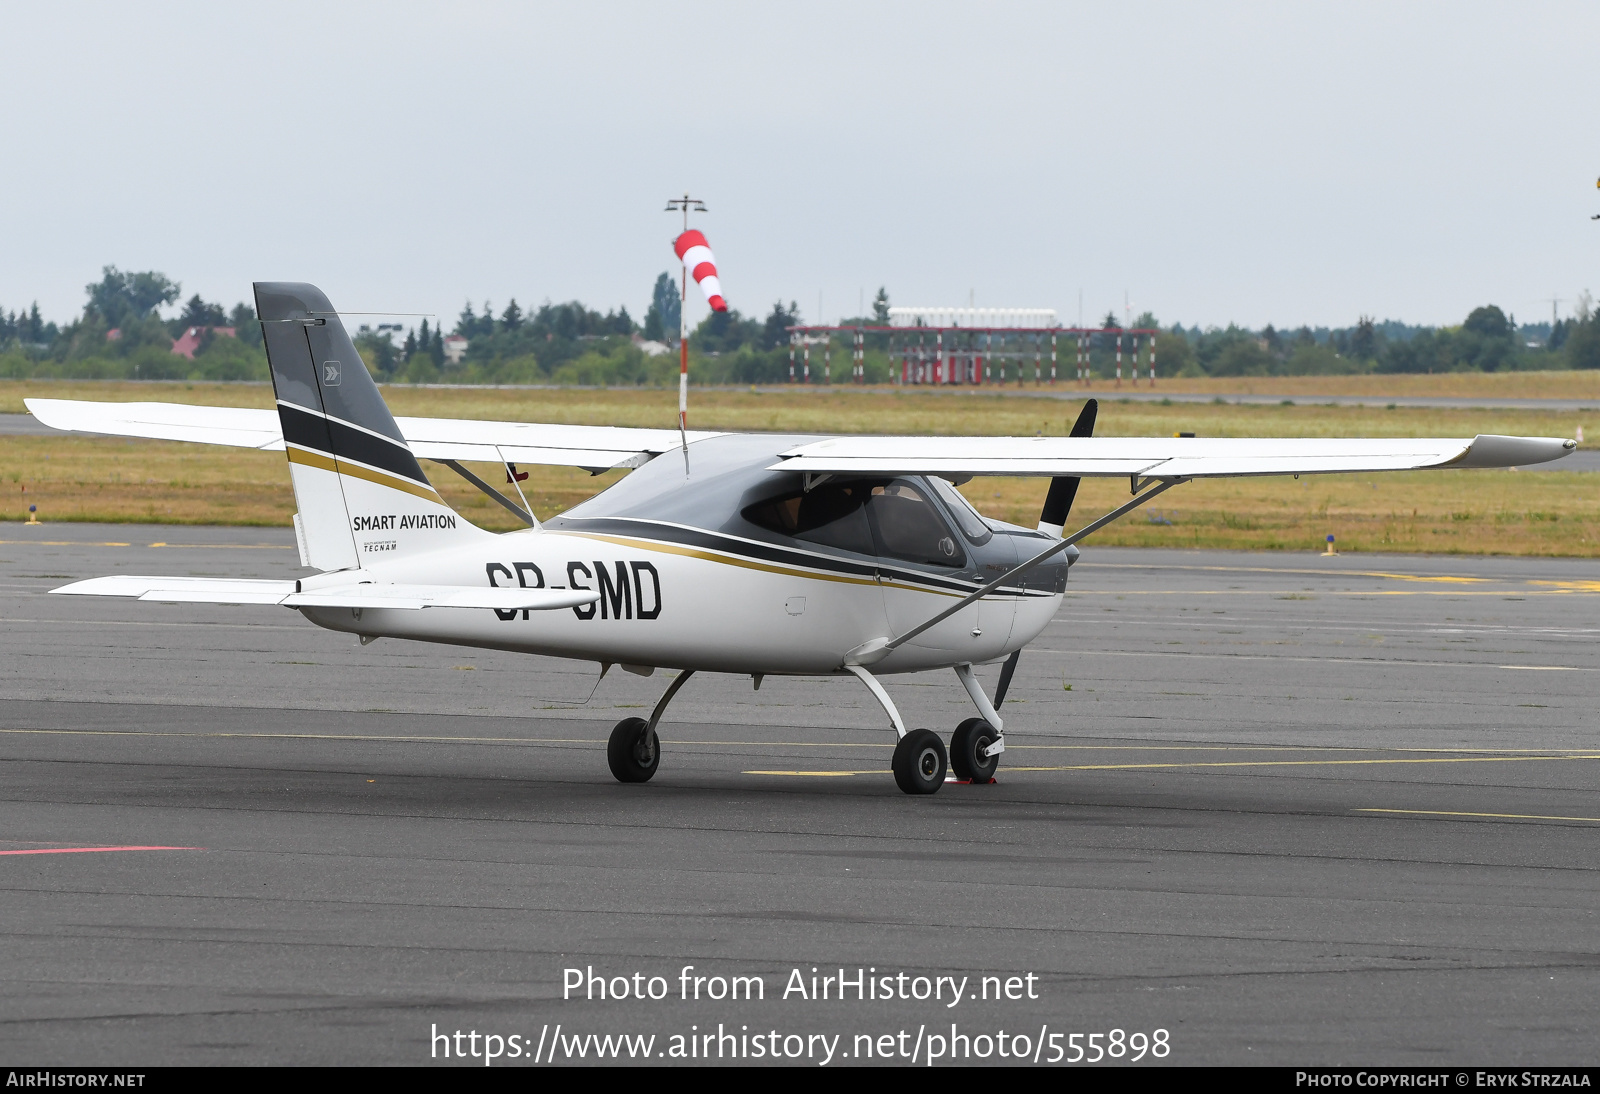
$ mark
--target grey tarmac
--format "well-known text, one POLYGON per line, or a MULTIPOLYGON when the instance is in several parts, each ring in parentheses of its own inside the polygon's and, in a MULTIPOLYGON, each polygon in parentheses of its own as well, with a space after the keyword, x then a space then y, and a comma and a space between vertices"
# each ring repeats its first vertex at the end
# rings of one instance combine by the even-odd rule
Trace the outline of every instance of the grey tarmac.
POLYGON ((0 413, 0 435, 65 435, 61 432, 45 425, 30 414, 0 413))
MULTIPOLYGON (((25 1064, 430 1063, 430 1032, 656 1034, 733 1030, 842 1034, 835 1063, 851 1063, 856 1034, 1100 1032, 1168 1030, 1172 1063, 1516 1065, 1592 1063, 1600 994, 1600 750, 1594 713, 1600 689, 1600 564, 1595 561, 1097 549, 1089 542, 1056 622, 1025 654, 1006 707, 1009 746, 995 786, 949 785, 929 799, 902 796, 889 776, 890 730, 856 681, 696 677, 664 719, 661 772, 646 786, 617 785, 605 769, 604 739, 615 720, 644 713, 671 677, 610 673, 585 705, 594 667, 386 640, 364 648, 282 609, 158 605, 43 595, 66 580, 111 573, 286 577, 300 573, 288 529, 0 524, 0 961, 0 1057, 25 1064), (779 999, 792 969, 1037 978, 1037 1000, 940 1003, 779 999), (665 1002, 561 1000, 563 969, 591 967, 608 975, 661 975, 675 994, 665 1002), (677 1001, 682 966, 702 975, 762 975, 765 1001, 677 1001), (18 854, 97 846, 195 849, 18 854)), ((911 722, 948 732, 972 711, 952 674, 886 679, 911 722)))

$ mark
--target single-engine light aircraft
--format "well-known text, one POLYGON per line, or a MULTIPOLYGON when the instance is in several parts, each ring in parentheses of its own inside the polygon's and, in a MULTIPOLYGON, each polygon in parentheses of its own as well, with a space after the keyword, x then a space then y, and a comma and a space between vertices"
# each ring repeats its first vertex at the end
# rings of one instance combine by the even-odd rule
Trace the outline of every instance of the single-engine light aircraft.
POLYGON ((673 696, 699 671, 749 675, 854 675, 871 691, 897 736, 891 769, 906 794, 934 794, 951 771, 962 780, 991 781, 1006 746, 1001 708, 1021 650, 1043 631, 1060 605, 1080 539, 1181 483, 1197 478, 1518 466, 1554 460, 1576 448, 1572 440, 1481 435, 1471 439, 1229 439, 1093 437, 1096 403, 1088 401, 1069 437, 792 436, 392 417, 328 298, 309 283, 257 283, 254 288, 276 399, 276 411, 149 403, 106 403, 29 399, 34 416, 57 429, 285 451, 298 510, 293 522, 302 564, 321 572, 293 581, 111 576, 79 581, 53 591, 167 602, 283 605, 319 626, 371 640, 389 637, 589 660, 647 674, 658 667, 679 670, 648 718, 623 719, 611 733, 606 757, 618 781, 645 783, 659 767, 658 725, 673 696), (609 489, 544 522, 463 466, 467 462, 519 464, 636 469, 609 489), (880 676, 952 669, 977 710, 946 742, 933 730, 907 729, 880 676), (953 486, 982 475, 1050 477, 1039 525, 1033 530, 982 517, 953 486), (469 523, 446 505, 419 465, 419 457, 453 469, 522 519, 528 528, 494 535, 469 523), (1127 477, 1129 501, 1064 535, 1079 480, 1086 476, 1127 477), (973 674, 973 665, 1004 661, 992 701, 973 674), (656 459, 681 446, 685 458, 656 459))

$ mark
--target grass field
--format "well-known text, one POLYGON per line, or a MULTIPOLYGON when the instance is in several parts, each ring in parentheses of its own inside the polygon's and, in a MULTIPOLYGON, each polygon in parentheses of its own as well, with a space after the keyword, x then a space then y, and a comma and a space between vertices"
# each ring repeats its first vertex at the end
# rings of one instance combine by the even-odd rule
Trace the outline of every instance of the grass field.
MULTIPOLYGON (((1600 371, 1574 371, 1326 376, 1159 378, 1156 391, 1176 394, 1233 395, 1275 395, 1294 400, 1324 396, 1488 398, 1549 398, 1592 400, 1600 408, 1600 371)), ((270 393, 267 385, 190 383, 186 382, 0 381, 0 413, 22 413, 22 399, 27 396, 119 400, 154 400, 248 406, 270 406, 270 393)), ((393 402, 414 398, 428 401, 437 389, 385 386, 386 397, 393 402)), ((441 397, 452 405, 468 405, 485 396, 480 389, 446 389, 441 397)), ((515 404, 521 394, 540 399, 556 395, 580 398, 589 393, 571 390, 560 392, 488 392, 490 402, 509 395, 515 404)), ((1114 399, 1119 392, 1110 381, 1097 380, 1088 393, 1114 399)), ((798 390, 802 397, 854 390, 846 386, 798 390)), ((1135 386, 1130 383, 1121 391, 1149 393, 1147 381, 1135 386)), ((1077 389, 1069 380, 1061 382, 1058 390, 1077 389)), ((658 400, 660 392, 649 392, 647 397, 658 400)))
MULTIPOLYGON (((1231 480, 1185 484, 1160 498, 1152 515, 1139 513, 1096 534, 1092 543, 1315 550, 1333 533, 1341 550, 1600 556, 1600 476, 1580 473, 1492 471, 1231 480)), ((67 436, 0 438, 0 483, 7 492, 0 519, 19 520, 37 503, 42 520, 286 525, 294 508, 283 455, 215 447, 67 436)), ((691 395, 691 421, 697 428, 784 431, 1023 435, 1065 433, 1079 404, 1052 399, 832 389, 761 394, 720 388, 691 395)), ((1165 406, 1108 401, 1102 404, 1098 432, 1107 435, 1169 435, 1182 429, 1204 436, 1471 436, 1479 432, 1569 437, 1600 422, 1600 412, 1570 412, 1197 404, 1165 406)), ((397 414, 669 427, 675 418, 673 393, 659 390, 508 390, 416 388, 385 387, 384 395, 397 414)), ((0 412, 20 412, 23 396, 184 402, 270 407, 270 388, 248 385, 0 382, 0 412)), ((980 479, 963 488, 982 512, 1029 526, 1036 522, 1046 485, 1042 479, 980 479)), ((540 517, 560 512, 620 477, 620 472, 593 478, 578 469, 534 468, 523 489, 540 517)), ((496 530, 513 527, 510 516, 445 469, 426 465, 443 494, 470 520, 496 530)), ((1084 519, 1127 498, 1124 480, 1087 480, 1076 511, 1084 519)), ((1319 383, 1325 395, 1334 381, 1451 381, 1452 377, 1281 378, 1319 383)), ((1576 373, 1469 376, 1471 382, 1552 377, 1553 385, 1576 373)), ((1487 391, 1381 389, 1364 394, 1489 394, 1487 391)), ((1567 387, 1539 394, 1587 397, 1567 387)), ((504 474, 479 468, 491 480, 504 474)))

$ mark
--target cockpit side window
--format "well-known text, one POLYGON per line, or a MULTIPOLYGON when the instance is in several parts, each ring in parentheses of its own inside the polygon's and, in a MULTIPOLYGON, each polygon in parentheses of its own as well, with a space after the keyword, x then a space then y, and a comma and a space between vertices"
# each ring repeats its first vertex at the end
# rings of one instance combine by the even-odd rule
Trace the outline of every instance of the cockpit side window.
POLYGON ((875 554, 871 530, 867 522, 866 508, 874 483, 860 481, 824 483, 807 492, 799 492, 750 505, 743 510, 743 518, 756 526, 802 541, 868 555, 875 554))
POLYGON ((908 480, 900 479, 887 484, 873 486, 868 508, 882 553, 886 556, 912 562, 952 567, 965 565, 966 554, 954 537, 925 489, 908 480))
POLYGON ((947 567, 964 567, 967 557, 924 484, 903 478, 887 482, 881 479, 824 482, 810 491, 798 491, 749 505, 741 513, 749 523, 795 540, 854 552, 947 567))

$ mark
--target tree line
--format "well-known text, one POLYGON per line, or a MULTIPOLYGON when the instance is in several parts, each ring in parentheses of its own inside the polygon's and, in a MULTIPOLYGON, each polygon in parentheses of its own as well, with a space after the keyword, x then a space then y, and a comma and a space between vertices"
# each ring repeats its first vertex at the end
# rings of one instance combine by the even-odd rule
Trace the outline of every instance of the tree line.
MULTIPOLYGON (((447 353, 445 324, 426 319, 406 329, 356 327, 353 338, 370 371, 381 381, 423 383, 646 385, 675 383, 681 314, 678 282, 665 271, 655 280, 643 319, 636 322, 625 306, 601 313, 576 300, 524 308, 512 297, 504 306, 465 304, 447 335, 467 339, 458 364, 447 353)), ((1154 340, 1158 373, 1165 377, 1449 372, 1600 368, 1600 315, 1584 292, 1572 317, 1552 323, 1522 324, 1493 304, 1473 309, 1458 326, 1427 327, 1361 317, 1351 327, 1292 329, 1164 325, 1146 311, 1130 327, 1159 330, 1154 340)), ((107 266, 100 280, 86 286, 83 312, 66 324, 44 321, 37 306, 0 313, 0 378, 266 380, 268 373, 255 311, 242 301, 229 308, 195 294, 183 301, 180 284, 155 271, 131 272, 107 266), (192 360, 172 353, 173 340, 193 326, 207 329, 192 360), (216 328, 233 328, 234 338, 214 333, 216 328)), ((708 315, 690 331, 691 377, 696 383, 779 383, 789 379, 790 327, 802 323, 798 304, 779 300, 759 319, 733 309, 708 315)), ((900 373, 887 334, 869 334, 865 340, 867 381, 888 383, 900 373)), ((812 382, 821 381, 824 350, 831 350, 834 382, 848 382, 852 337, 841 334, 830 345, 812 344, 812 382)), ((1089 340, 1090 365, 1096 375, 1109 376, 1115 367, 1118 337, 1099 333, 1089 340)), ((867 315, 838 319, 838 326, 883 326, 889 320, 889 294, 881 287, 867 315)), ((1076 344, 1067 336, 1058 341, 1058 378, 1071 379, 1075 368, 1076 344)), ((1132 338, 1120 337, 1125 368, 1132 364, 1132 338)), ((1106 328, 1120 326, 1114 312, 1101 321, 1106 328)))
POLYGON ((1209 376, 1522 371, 1600 368, 1600 318, 1588 293, 1582 293, 1574 316, 1554 322, 1521 325, 1496 305, 1475 307, 1458 326, 1426 327, 1362 317, 1351 328, 1280 331, 1269 325, 1257 331, 1236 327, 1185 330, 1178 324, 1157 338, 1157 362, 1164 375, 1209 376))
POLYGON ((264 380, 268 378, 260 328, 253 308, 241 302, 228 309, 194 294, 168 319, 160 318, 159 309, 179 304, 182 286, 156 271, 126 272, 107 265, 100 280, 85 286, 86 302, 80 315, 64 325, 42 321, 37 304, 24 311, 0 311, 0 378, 264 380), (190 327, 206 328, 192 360, 172 352, 173 342, 190 327), (236 337, 217 336, 213 328, 234 328, 236 337))

